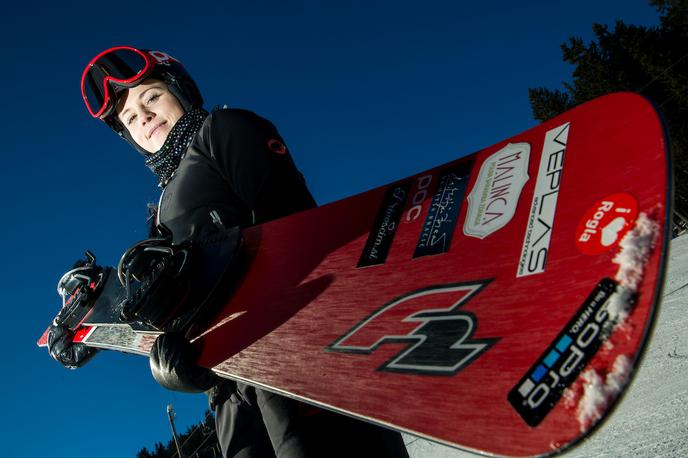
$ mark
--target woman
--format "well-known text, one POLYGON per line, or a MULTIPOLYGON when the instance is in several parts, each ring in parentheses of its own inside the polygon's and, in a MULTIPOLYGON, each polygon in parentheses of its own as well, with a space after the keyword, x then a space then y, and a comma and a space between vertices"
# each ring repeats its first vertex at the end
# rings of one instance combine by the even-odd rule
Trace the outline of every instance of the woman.
MULTIPOLYGON (((203 100, 196 85, 179 61, 164 52, 116 46, 96 56, 85 69, 82 78, 82 94, 91 115, 102 120, 144 156, 146 165, 156 174, 162 192, 156 218, 156 224, 164 224, 172 231, 174 242, 197 239, 226 228, 259 224, 316 205, 276 128, 268 121, 246 110, 222 109, 209 114, 202 108, 203 100)), ((218 379, 211 371, 195 366, 189 356, 189 344, 178 336, 162 334, 151 351, 151 369, 156 380, 167 388, 189 391, 207 391, 216 414, 218 437, 225 456, 257 457, 270 456, 408 456, 399 434, 346 417, 306 406, 296 401, 244 385, 218 379)), ((50 354, 67 366, 79 366, 78 355, 63 336, 54 335, 50 354)))

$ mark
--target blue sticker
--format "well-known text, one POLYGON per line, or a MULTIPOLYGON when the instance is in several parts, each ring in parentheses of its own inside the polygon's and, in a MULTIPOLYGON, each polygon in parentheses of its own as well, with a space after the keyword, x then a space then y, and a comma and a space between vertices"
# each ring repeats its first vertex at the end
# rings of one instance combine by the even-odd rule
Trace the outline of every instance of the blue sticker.
POLYGON ((556 348, 560 353, 564 353, 568 348, 572 342, 572 340, 568 335, 564 335, 559 341, 556 346, 556 348))
POLYGON ((544 361, 544 364, 548 367, 552 367, 560 357, 560 353, 554 350, 552 350, 547 356, 544 361))
POLYGON ((547 368, 543 365, 539 365, 535 370, 532 375, 531 378, 536 382, 540 382, 540 381, 544 376, 547 372, 547 368))

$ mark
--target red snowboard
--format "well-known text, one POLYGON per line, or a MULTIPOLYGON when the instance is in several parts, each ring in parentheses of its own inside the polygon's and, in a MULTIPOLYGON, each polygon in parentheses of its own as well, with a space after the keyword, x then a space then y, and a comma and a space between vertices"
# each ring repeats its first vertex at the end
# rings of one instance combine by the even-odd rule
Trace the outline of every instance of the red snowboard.
MULTIPOLYGON (((245 249, 251 264, 236 291, 212 325, 194 341, 203 350, 199 363, 225 376, 464 449, 499 455, 532 456, 551 454, 578 441, 605 416, 625 388, 650 334, 663 281, 669 235, 671 201, 667 138, 657 112, 647 100, 633 93, 617 93, 589 102, 539 126, 472 155, 399 182, 245 231, 245 249)), ((146 354, 154 337, 120 326, 86 326, 77 338, 86 344, 146 354)))

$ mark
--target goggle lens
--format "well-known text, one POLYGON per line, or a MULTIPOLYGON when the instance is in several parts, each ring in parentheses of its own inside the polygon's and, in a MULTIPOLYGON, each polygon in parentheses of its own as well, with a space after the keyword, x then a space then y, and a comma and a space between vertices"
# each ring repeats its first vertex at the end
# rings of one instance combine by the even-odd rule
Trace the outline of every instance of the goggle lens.
POLYGON ((82 95, 89 110, 94 117, 102 117, 109 112, 114 99, 110 82, 124 87, 136 85, 150 68, 150 63, 143 52, 137 49, 128 47, 117 47, 106 51, 97 56, 86 68, 82 77, 82 95))

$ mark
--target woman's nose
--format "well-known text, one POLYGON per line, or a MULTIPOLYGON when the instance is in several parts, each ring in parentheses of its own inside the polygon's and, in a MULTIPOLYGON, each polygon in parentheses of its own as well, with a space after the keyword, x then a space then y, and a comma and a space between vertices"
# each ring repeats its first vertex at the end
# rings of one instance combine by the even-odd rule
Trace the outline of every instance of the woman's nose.
POLYGON ((143 125, 145 125, 152 120, 155 116, 155 114, 145 109, 144 108, 139 116, 143 125))

